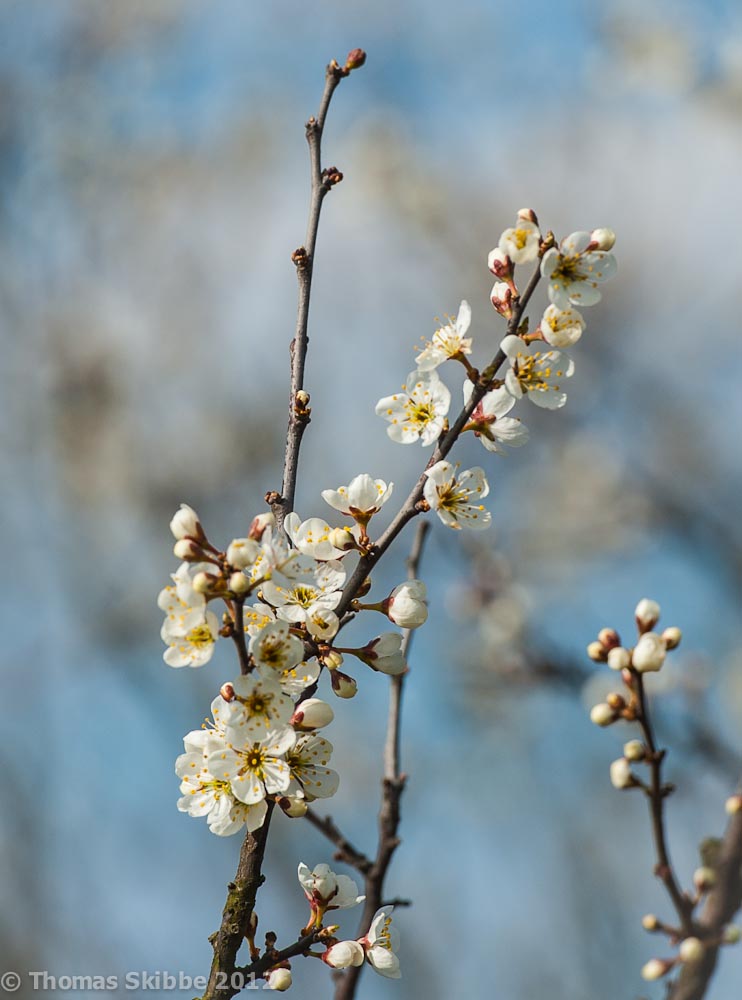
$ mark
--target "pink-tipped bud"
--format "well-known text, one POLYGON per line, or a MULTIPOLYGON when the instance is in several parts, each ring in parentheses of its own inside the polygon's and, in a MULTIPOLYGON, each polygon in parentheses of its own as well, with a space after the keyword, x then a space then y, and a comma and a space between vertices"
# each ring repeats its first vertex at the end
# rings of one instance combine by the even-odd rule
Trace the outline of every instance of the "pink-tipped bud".
POLYGON ((235 690, 231 682, 225 682, 220 689, 220 695, 225 702, 231 702, 235 700, 236 696, 235 690))
POLYGON ((650 599, 644 599, 640 600, 636 607, 635 612, 635 620, 640 633, 648 632, 653 628, 659 619, 660 615, 660 607, 658 603, 650 599))
POLYGON ((620 646, 620 637, 616 630, 612 628, 602 628, 598 635, 598 640, 604 647, 607 650, 620 646))
POLYGON ((271 513, 266 513, 255 516, 250 526, 247 538, 260 541, 265 530, 269 527, 275 526, 275 516, 271 513))
POLYGON ((538 226, 538 220, 535 211, 530 208, 521 208, 517 214, 517 218, 520 220, 526 221, 538 226))
POLYGON ((507 281, 513 277, 513 265, 511 260, 507 254, 498 247, 496 247, 488 254, 488 269, 501 281, 507 281))
POLYGON ((361 67, 365 64, 367 56, 366 52, 360 48, 355 48, 348 53, 344 69, 345 68, 348 72, 361 67))
POLYGON ((180 540, 189 537, 193 538, 198 541, 205 541, 205 536, 198 515, 191 507, 183 503, 170 522, 170 529, 176 539, 180 540))
POLYGON ((665 629, 662 633, 662 639, 664 642, 667 650, 675 649, 680 643, 682 639, 682 631, 677 627, 673 626, 665 629))
POLYGON ((353 698, 357 692, 357 682, 350 676, 336 669, 331 672, 331 682, 333 691, 336 696, 345 699, 353 698))
POLYGON ((595 249, 605 251, 610 251, 616 243, 616 235, 613 230, 604 227, 593 230, 590 235, 591 243, 595 245, 595 249))
POLYGON ((509 285, 505 282, 499 281, 493 287, 491 293, 491 301, 493 306, 498 313, 504 317, 509 319, 512 315, 512 291, 509 285))
POLYGON ((310 698, 300 703, 289 721, 294 728, 301 731, 312 731, 328 725, 334 720, 334 713, 330 705, 318 698, 310 698))

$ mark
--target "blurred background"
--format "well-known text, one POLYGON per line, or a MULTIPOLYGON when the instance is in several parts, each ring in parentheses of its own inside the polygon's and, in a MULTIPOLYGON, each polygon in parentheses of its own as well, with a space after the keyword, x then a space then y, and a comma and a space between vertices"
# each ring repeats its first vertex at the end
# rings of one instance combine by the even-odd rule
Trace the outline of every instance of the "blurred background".
MULTIPOLYGON (((415 903, 399 914, 404 979, 396 984, 365 973, 360 997, 604 1000, 663 996, 662 984, 642 984, 640 965, 668 950, 641 930, 642 913, 671 914, 655 880, 645 803, 611 789, 607 768, 629 733, 592 727, 586 712, 612 682, 583 652, 600 627, 614 625, 631 641, 633 606, 644 595, 662 603, 664 624, 682 626, 684 643, 654 683, 660 740, 672 748, 666 774, 679 788, 668 805, 672 854, 688 885, 701 838, 724 829, 723 803, 742 773, 742 528, 740 524, 739 165, 742 160, 742 14, 734 0, 564 2, 352 3, 6 0, 0 6, 0 252, 2 544, 8 558, 0 652, 6 709, 0 833, 4 884, 0 966, 60 974, 168 970, 204 975, 241 838, 219 839, 178 811, 173 761, 234 665, 226 643, 202 671, 172 670, 163 665, 156 595, 175 568, 167 522, 181 500, 195 506, 215 541, 243 534, 267 489, 279 488, 296 289, 290 252, 304 240, 309 180, 303 123, 318 105, 326 61, 362 45, 369 59, 338 91, 325 138, 325 160, 346 174, 326 202, 318 248, 307 376, 314 416, 304 442, 298 511, 330 516, 319 494, 363 471, 394 481, 399 501, 419 474, 426 453, 390 443, 372 407, 413 369, 413 346, 465 297, 472 305, 476 364, 493 354, 504 328, 488 302, 487 254, 524 204, 558 235, 602 225, 616 229, 619 275, 589 312, 566 409, 552 414, 522 403, 532 442, 504 460, 465 440, 456 457, 489 471, 493 530, 461 539, 436 522, 421 574, 430 587, 432 619, 416 638, 405 710, 403 839, 387 890, 415 903)), ((358 670, 360 696, 340 705, 330 735, 343 781, 328 810, 361 848, 373 851, 386 697, 385 677, 358 670)), ((308 824, 276 821, 259 918, 287 943, 305 918, 295 865, 331 860, 331 849, 308 824)), ((742 956, 727 948, 712 993, 715 1000, 738 998, 742 956)), ((327 970, 296 961, 294 995, 330 997, 327 970)), ((402 579, 409 532, 377 573, 378 595, 402 579)), ((441 372, 458 404, 461 376, 450 365, 441 372)))

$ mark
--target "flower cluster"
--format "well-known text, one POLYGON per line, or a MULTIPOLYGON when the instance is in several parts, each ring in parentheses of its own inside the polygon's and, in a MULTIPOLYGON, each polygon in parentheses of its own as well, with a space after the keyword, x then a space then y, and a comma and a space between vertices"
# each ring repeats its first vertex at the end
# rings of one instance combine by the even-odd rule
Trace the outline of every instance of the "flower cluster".
MULTIPOLYGON (((383 906, 375 914, 367 934, 357 939, 341 940, 331 934, 322 936, 327 949, 319 956, 333 970, 361 966, 366 960, 376 972, 387 978, 400 978, 400 963, 396 953, 399 943, 398 931, 392 925, 392 906, 383 906)), ((325 912, 352 907, 363 901, 366 897, 359 895, 356 883, 347 876, 335 874, 327 864, 316 865, 312 871, 302 862, 298 869, 299 882, 310 905, 310 919, 303 933, 322 929, 325 912)), ((339 929, 335 925, 331 931, 339 929)))
MULTIPOLYGON (((595 304, 602 297, 597 287, 615 273, 616 261, 610 252, 616 237, 609 229, 573 233, 556 246, 553 236, 542 237, 535 214, 530 208, 519 211, 515 226, 505 230, 488 258, 488 266, 498 279, 491 292, 491 304, 508 322, 508 333, 501 342, 499 363, 481 373, 470 362, 473 340, 468 335, 473 313, 467 301, 462 301, 457 316, 446 318, 417 356, 417 369, 409 374, 400 392, 379 399, 375 412, 388 422, 387 434, 396 443, 429 445, 443 441, 449 429, 448 414, 452 395, 436 371, 446 361, 460 362, 466 372, 463 395, 467 418, 463 431, 472 431, 487 451, 504 453, 503 445, 517 447, 528 441, 528 431, 518 418, 509 415, 518 400, 526 396, 541 408, 556 409, 566 404, 565 380, 572 376, 575 363, 560 350, 575 345, 585 329, 584 319, 574 306, 595 304), (521 294, 515 282, 515 267, 541 259, 538 276, 545 277, 550 302, 537 326, 529 332, 527 321, 521 322, 521 294), (497 378, 497 367, 506 360, 509 366, 504 378, 497 378)), ((491 517, 481 504, 470 502, 485 497, 489 489, 484 471, 478 467, 456 475, 454 466, 441 459, 426 470, 425 501, 449 528, 485 528, 491 517)))

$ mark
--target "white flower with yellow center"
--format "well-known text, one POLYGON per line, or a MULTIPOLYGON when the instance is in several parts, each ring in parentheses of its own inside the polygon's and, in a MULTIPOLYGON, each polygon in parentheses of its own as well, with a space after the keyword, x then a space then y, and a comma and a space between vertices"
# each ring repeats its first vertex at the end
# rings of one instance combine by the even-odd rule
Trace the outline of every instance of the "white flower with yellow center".
POLYGON ((571 377, 574 371, 574 362, 558 351, 549 350, 545 351, 539 350, 534 343, 528 344, 521 338, 515 335, 508 335, 501 343, 500 347, 510 361, 511 366, 507 373, 505 382, 507 390, 517 399, 525 395, 534 403, 542 408, 553 409, 560 408, 566 404, 567 395, 562 386, 565 379, 571 377))
POLYGON ((424 447, 433 443, 443 430, 450 403, 450 392, 435 371, 429 372, 412 372, 408 376, 402 392, 381 399, 376 405, 375 411, 377 415, 382 416, 390 425, 387 429, 388 436, 397 443, 408 444, 420 440, 424 447))
POLYGON ((248 575, 251 583, 256 584, 277 576, 287 579, 296 579, 310 575, 314 567, 313 560, 300 554, 298 550, 290 547, 283 533, 277 533, 273 527, 269 526, 264 531, 261 538, 260 551, 251 566, 248 575))
POLYGON ((488 495, 489 488, 484 472, 479 466, 456 475, 456 466, 446 461, 440 461, 425 472, 427 479, 424 489, 424 497, 431 509, 435 510, 444 524, 455 529, 460 529, 464 526, 478 530, 486 528, 491 523, 491 514, 478 501, 488 495))
POLYGON ((393 483, 388 484, 380 479, 373 480, 369 474, 360 474, 352 479, 348 486, 341 486, 336 490, 323 490, 321 496, 333 509, 353 518, 360 524, 367 525, 372 516, 379 511, 392 494, 393 483))
POLYGON ((269 668, 257 667, 260 674, 276 679, 283 693, 294 699, 298 698, 306 688, 318 680, 320 672, 320 665, 316 656, 280 671, 269 668))
POLYGON ((298 879, 308 901, 321 905, 324 911, 351 908, 364 900, 366 896, 358 894, 358 887, 354 880, 348 876, 334 873, 328 864, 318 864, 311 871, 305 863, 300 863, 298 867, 298 879))
POLYGON ((586 325, 582 316, 575 308, 559 309, 556 305, 552 304, 546 308, 539 326, 542 337, 549 345, 559 348, 569 348, 579 341, 586 325))
POLYGON ((376 972, 385 977, 397 979, 401 977, 399 958, 395 953, 399 946, 399 933, 392 925, 392 906, 384 906, 376 912, 367 935, 359 941, 366 953, 366 958, 376 972))
POLYGON ((336 793, 339 783, 339 774, 327 766, 332 754, 333 746, 327 739, 312 733, 298 737, 293 747, 288 750, 286 758, 291 774, 291 782, 288 794, 301 794, 309 801, 319 798, 328 798, 336 793))
POLYGON ((432 371, 448 359, 459 359, 471 353, 472 339, 464 337, 471 323, 471 310, 467 300, 462 300, 456 319, 445 317, 450 321, 439 328, 418 356, 417 361, 418 371, 432 371))
MULTIPOLYGON (((259 668, 265 668, 273 672, 280 673, 295 666, 304 658, 304 645, 301 639, 291 633, 289 624, 285 621, 274 621, 266 625, 250 639, 249 651, 259 668)), ((266 669, 261 669, 261 673, 266 677, 266 669)))
POLYGON ((332 529, 328 523, 320 518, 314 517, 302 522, 297 512, 291 512, 285 518, 284 527, 297 550, 302 554, 318 560, 330 560, 342 558, 344 551, 335 548, 328 539, 332 529))
POLYGON ((304 623, 315 614, 334 610, 341 598, 341 590, 347 575, 338 561, 329 561, 316 564, 311 578, 304 577, 300 580, 283 580, 279 583, 277 578, 266 582, 262 589, 262 597, 275 608, 277 617, 287 622, 296 623, 304 623))
POLYGON ((563 239, 559 248, 552 247, 545 253, 541 263, 541 275, 548 280, 548 293, 550 301, 560 309, 565 310, 571 305, 587 307, 601 300, 600 284, 614 276, 617 267, 615 257, 608 251, 593 249, 596 245, 589 232, 576 232, 563 239))
POLYGON ((178 810, 194 817, 206 816, 209 829, 218 836, 227 836, 236 833, 246 825, 251 832, 262 825, 267 810, 264 802, 248 806, 236 801, 227 782, 221 780, 209 771, 207 761, 209 754, 222 750, 226 743, 217 730, 191 732, 184 739, 185 753, 176 759, 176 773, 181 779, 181 797, 178 802, 178 810))
POLYGON ((200 667, 211 659, 219 632, 219 623, 215 614, 207 610, 205 597, 193 590, 191 572, 197 572, 202 568, 200 564, 192 567, 184 562, 172 577, 173 583, 162 590, 158 597, 158 607, 167 614, 161 630, 161 637, 168 647, 163 656, 166 663, 173 667, 200 667))
POLYGON ((276 620, 274 609, 268 605, 260 602, 253 605, 245 605, 243 608, 243 619, 244 631, 251 636, 255 636, 268 624, 276 620))
MULTIPOLYGON (((504 386, 485 394, 473 411, 464 429, 473 431, 487 451, 506 454, 499 444, 506 444, 512 447, 522 446, 528 441, 529 433, 527 428, 520 419, 507 416, 515 404, 515 399, 504 386)), ((473 383, 468 380, 463 385, 464 403, 468 404, 474 388, 473 383)))
POLYGON ((538 226, 528 219, 519 216, 515 226, 507 229, 501 234, 498 246, 499 250, 505 254, 517 265, 524 264, 535 260, 538 255, 541 237, 538 226))
POLYGON ((288 724, 294 710, 293 701, 282 692, 277 680, 263 676, 241 675, 228 685, 234 697, 227 702, 221 695, 212 702, 212 712, 216 725, 224 727, 227 742, 241 745, 250 740, 259 739, 269 730, 282 728, 288 724))
POLYGON ((218 780, 228 783, 232 793, 239 801, 249 805, 259 802, 268 794, 284 793, 290 784, 290 770, 284 755, 292 748, 296 740, 296 734, 290 726, 282 729, 269 731, 261 740, 238 745, 226 746, 209 754, 206 763, 209 772, 218 780))

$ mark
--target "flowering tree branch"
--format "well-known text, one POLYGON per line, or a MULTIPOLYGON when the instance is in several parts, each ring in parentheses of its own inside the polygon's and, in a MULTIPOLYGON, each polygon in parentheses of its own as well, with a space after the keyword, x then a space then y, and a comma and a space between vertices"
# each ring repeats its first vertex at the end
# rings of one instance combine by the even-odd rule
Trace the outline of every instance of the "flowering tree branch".
MULTIPOLYGON (((400 749, 401 709, 405 674, 390 677, 390 695, 384 755, 384 764, 382 786, 382 798, 378 821, 379 834, 376 857, 368 869, 364 871, 366 900, 358 931, 359 938, 367 934, 376 913, 382 905, 385 878, 393 856, 399 843, 400 803, 406 780, 400 769, 400 749)), ((353 1000, 363 966, 349 967, 344 973, 336 973, 337 981, 334 1000, 353 1000)), ((417 576, 429 525, 426 520, 419 524, 408 560, 408 579, 415 580, 417 576)), ((403 653, 408 657, 413 634, 413 629, 406 629, 403 641, 403 653)))

